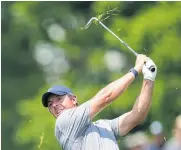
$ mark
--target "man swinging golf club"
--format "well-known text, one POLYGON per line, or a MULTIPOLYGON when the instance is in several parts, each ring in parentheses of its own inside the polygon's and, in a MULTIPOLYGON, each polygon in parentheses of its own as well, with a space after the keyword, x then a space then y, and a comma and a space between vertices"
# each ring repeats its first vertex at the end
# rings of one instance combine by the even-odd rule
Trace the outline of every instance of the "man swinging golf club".
POLYGON ((117 150, 119 149, 117 141, 120 137, 125 135, 133 128, 142 122, 145 118, 149 110, 151 102, 154 82, 157 72, 156 66, 152 60, 144 55, 140 54, 137 57, 135 65, 129 72, 122 77, 113 82, 109 84, 98 92, 95 96, 86 102, 78 106, 77 102, 77 98, 72 92, 69 88, 62 86, 55 86, 49 89, 42 97, 42 102, 44 107, 48 107, 48 109, 52 115, 56 117, 55 131, 55 135, 64 150, 117 150), (137 75, 143 72, 143 83, 141 91, 132 109, 128 112, 111 120, 107 119, 102 119, 92 123, 93 118, 101 111, 118 97, 123 94, 126 89, 133 81, 137 75), (154 72, 150 71, 151 66, 155 68, 154 72))

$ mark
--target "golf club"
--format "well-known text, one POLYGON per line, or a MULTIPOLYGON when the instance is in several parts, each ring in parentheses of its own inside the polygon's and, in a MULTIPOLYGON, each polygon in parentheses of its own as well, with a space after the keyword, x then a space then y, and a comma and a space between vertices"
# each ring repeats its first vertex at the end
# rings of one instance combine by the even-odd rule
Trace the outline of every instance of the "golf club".
MULTIPOLYGON (((138 53, 133 50, 129 45, 122 40, 113 32, 101 22, 98 18, 94 17, 92 17, 88 22, 84 28, 87 29, 88 29, 91 24, 93 21, 94 20, 95 20, 101 25, 114 36, 123 44, 137 57, 138 55, 138 53)), ((149 69, 153 72, 156 70, 154 69, 156 68, 152 67, 149 69)))

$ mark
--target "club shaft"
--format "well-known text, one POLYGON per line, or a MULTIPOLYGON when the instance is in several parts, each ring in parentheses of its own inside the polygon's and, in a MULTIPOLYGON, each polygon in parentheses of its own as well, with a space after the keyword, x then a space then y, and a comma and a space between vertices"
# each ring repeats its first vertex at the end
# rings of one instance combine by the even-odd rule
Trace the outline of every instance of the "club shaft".
MULTIPOLYGON (((122 40, 113 32, 100 21, 99 20, 98 18, 94 17, 92 17, 88 22, 86 26, 85 27, 86 30, 91 24, 93 20, 95 20, 101 25, 108 31, 113 35, 123 44, 137 57, 138 55, 138 53, 133 50, 129 45, 122 40)), ((153 67, 149 69, 152 71, 150 72, 154 72, 155 71, 155 67, 153 67)))
POLYGON ((99 20, 98 18, 94 17, 92 17, 88 22, 86 26, 85 27, 86 30, 91 24, 93 20, 99 21, 97 22, 101 25, 108 31, 113 35, 123 44, 137 57, 138 55, 138 53, 133 50, 129 45, 122 40, 113 32, 100 21, 99 20))
POLYGON ((100 24, 113 35, 123 44, 137 57, 138 55, 138 53, 133 50, 129 45, 122 40, 113 32, 108 28, 100 21, 98 21, 99 23, 100 24))

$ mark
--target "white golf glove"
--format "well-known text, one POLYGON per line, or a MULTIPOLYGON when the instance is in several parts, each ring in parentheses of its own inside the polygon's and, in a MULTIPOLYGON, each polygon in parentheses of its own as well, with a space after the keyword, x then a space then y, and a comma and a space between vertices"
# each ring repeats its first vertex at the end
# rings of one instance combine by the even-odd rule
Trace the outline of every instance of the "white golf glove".
POLYGON ((142 69, 142 74, 143 72, 144 79, 149 79, 147 80, 155 81, 155 78, 157 74, 157 67, 154 62, 150 59, 144 64, 144 65, 142 69), (153 72, 150 70, 153 66, 155 69, 155 71, 153 72))

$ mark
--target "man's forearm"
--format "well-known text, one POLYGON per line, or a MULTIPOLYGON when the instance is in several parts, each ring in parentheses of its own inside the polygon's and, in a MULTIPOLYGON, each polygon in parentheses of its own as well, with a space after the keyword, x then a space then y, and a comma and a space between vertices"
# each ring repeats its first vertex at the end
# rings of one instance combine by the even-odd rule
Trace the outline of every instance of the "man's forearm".
POLYGON ((107 98, 107 103, 110 103, 123 93, 132 82, 135 78, 134 74, 130 72, 131 73, 128 73, 119 79, 109 84, 98 93, 97 96, 108 93, 112 93, 109 96, 109 98, 107 98))
POLYGON ((90 116, 92 120, 101 110, 102 110, 112 102, 126 90, 126 89, 134 79, 135 78, 133 73, 129 72, 131 73, 128 73, 119 79, 109 84, 97 93, 96 96, 91 99, 91 102, 90 107, 91 105, 90 112, 90 116))
POLYGON ((137 120, 139 122, 144 120, 149 110, 151 103, 153 90, 154 84, 154 82, 149 80, 145 80, 144 79, 143 84, 140 95, 137 99, 134 105, 133 110, 135 113, 135 117, 137 120))

